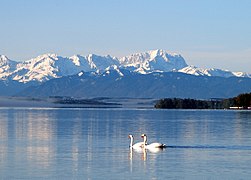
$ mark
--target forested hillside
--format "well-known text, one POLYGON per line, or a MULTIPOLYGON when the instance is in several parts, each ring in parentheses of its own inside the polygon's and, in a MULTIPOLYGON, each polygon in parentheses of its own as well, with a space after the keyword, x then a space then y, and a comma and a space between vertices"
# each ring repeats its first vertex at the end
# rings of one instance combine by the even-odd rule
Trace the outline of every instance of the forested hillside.
POLYGON ((250 109, 251 107, 251 93, 244 93, 246 94, 241 94, 236 97, 225 99, 218 99, 202 100, 190 99, 170 98, 162 99, 157 102, 155 106, 155 108, 174 109, 227 109, 231 108, 242 109, 250 109))

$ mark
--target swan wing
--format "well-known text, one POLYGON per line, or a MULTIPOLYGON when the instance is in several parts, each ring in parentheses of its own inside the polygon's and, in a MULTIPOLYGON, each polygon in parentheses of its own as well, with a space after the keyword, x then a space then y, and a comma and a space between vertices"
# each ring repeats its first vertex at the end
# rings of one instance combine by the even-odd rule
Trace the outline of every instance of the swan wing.
POLYGON ((138 142, 139 143, 135 143, 133 146, 133 148, 142 148, 144 144, 143 142, 138 142))

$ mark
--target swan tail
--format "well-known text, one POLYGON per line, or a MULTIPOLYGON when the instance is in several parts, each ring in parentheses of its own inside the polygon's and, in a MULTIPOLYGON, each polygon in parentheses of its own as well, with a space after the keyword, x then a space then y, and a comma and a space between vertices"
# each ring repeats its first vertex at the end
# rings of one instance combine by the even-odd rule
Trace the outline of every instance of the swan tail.
POLYGON ((161 147, 162 148, 166 148, 167 147, 166 144, 162 144, 161 147))

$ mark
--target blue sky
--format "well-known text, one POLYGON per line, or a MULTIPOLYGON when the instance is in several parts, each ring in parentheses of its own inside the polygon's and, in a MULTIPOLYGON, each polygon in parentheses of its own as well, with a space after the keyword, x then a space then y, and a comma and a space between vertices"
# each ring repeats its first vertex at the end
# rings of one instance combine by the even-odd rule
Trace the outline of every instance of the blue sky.
POLYGON ((173 0, 0 0, 0 54, 6 54, 10 59, 17 60, 26 60, 45 53, 56 53, 63 56, 70 56, 74 54, 86 55, 92 53, 103 55, 108 54, 119 57, 137 52, 141 52, 154 49, 163 49, 168 51, 181 53, 186 60, 188 64, 206 68, 219 68, 228 69, 234 71, 240 71, 251 72, 251 0, 245 0, 173 0))

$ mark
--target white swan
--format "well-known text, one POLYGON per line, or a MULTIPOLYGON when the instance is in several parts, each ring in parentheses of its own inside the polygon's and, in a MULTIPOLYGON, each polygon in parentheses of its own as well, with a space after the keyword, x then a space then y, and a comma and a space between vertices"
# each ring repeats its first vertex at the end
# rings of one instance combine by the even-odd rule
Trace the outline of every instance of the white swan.
POLYGON ((128 138, 130 138, 130 146, 128 147, 135 149, 140 149, 144 146, 144 142, 140 142, 133 144, 134 138, 132 137, 134 136, 130 134, 129 133, 128 138))
POLYGON ((150 151, 150 149, 161 148, 165 148, 166 146, 166 145, 161 143, 155 142, 156 143, 147 144, 147 138, 146 134, 142 134, 141 136, 144 140, 143 143, 144 141, 143 146, 143 148, 149 149, 150 151))

